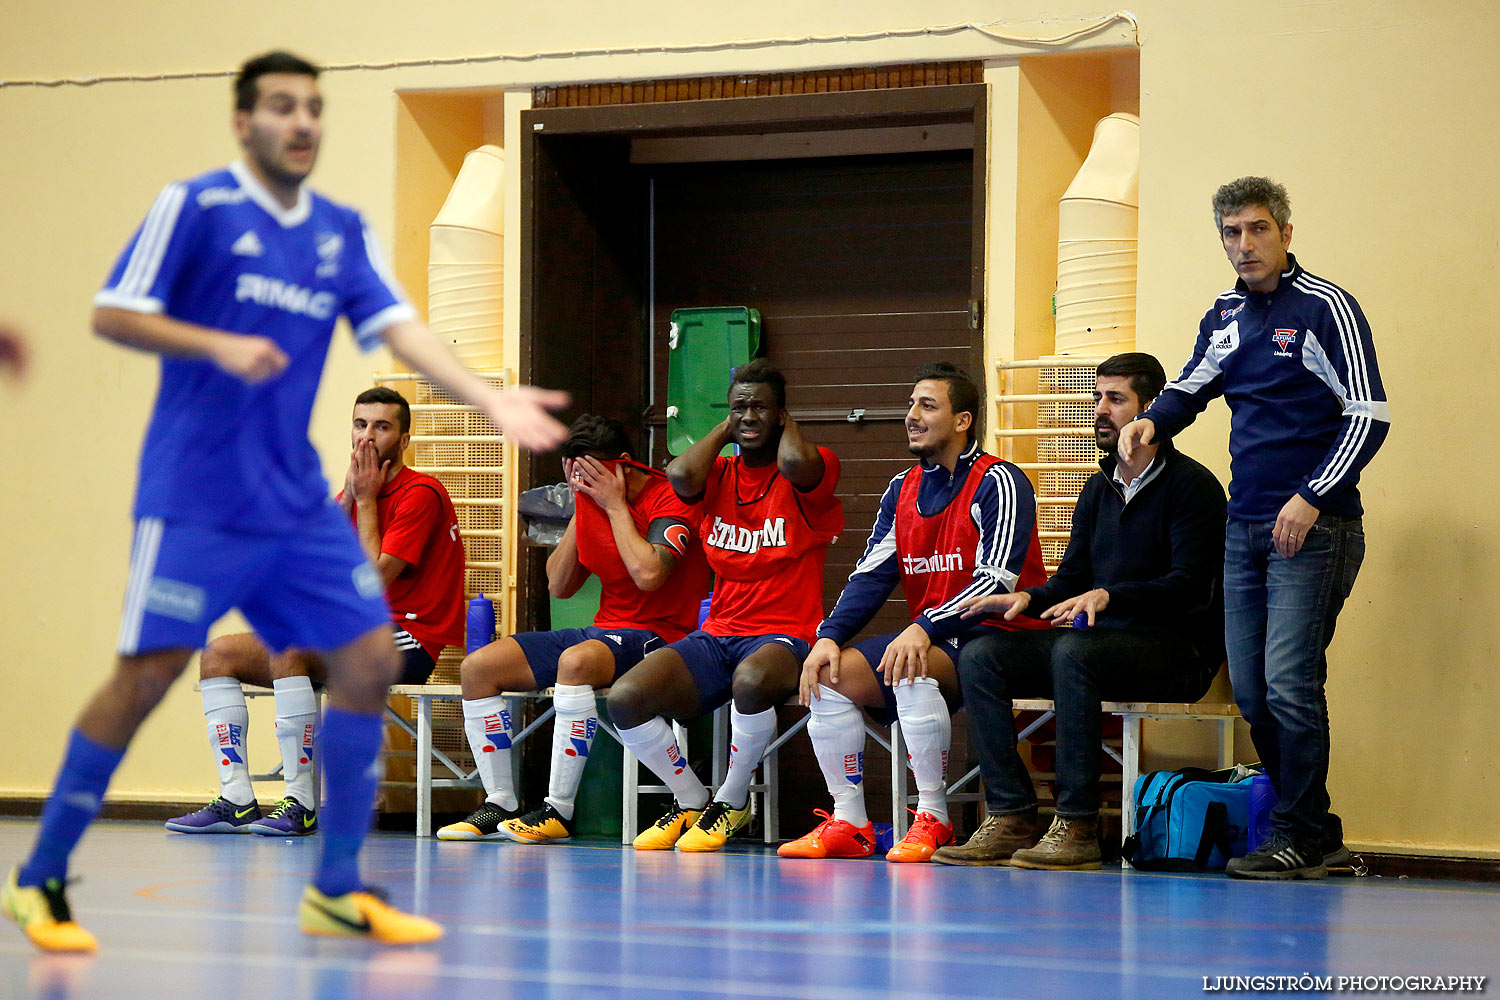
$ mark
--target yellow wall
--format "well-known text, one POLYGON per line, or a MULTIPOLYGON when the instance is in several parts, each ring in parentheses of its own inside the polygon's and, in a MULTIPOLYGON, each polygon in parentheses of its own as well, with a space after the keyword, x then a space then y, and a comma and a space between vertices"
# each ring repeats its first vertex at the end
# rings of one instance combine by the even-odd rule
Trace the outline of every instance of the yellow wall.
MULTIPOLYGON (((1353 843, 1405 850, 1500 856, 1499 687, 1492 664, 1499 524, 1487 510, 1497 486, 1485 435, 1474 441, 1461 418, 1500 373, 1493 307, 1499 142, 1483 116, 1500 102, 1500 11, 1484 0, 1425 3, 1337 0, 1315 5, 1141 0, 1140 111, 1142 118, 1139 344, 1174 367, 1185 355, 1203 307, 1232 278, 1211 231, 1206 201, 1216 184, 1244 173, 1269 172, 1290 186, 1300 259, 1357 296, 1372 322, 1394 416, 1393 434, 1366 477, 1370 554, 1332 650, 1333 790, 1353 843)), ((153 362, 92 340, 86 330, 90 295, 161 184, 231 158, 226 79, 0 88, 0 188, 1 310, 31 328, 37 363, 26 385, 0 385, 0 417, 12 440, 0 494, 7 540, 0 582, 8 717, 0 762, 0 793, 38 795, 49 785, 70 716, 107 670, 125 572, 135 458, 156 375, 153 362)), ((1049 17, 1055 5, 998 0, 755 5, 553 4, 526 8, 489 3, 265 2, 232 26, 218 7, 156 1, 111 8, 76 0, 8 9, 0 51, 5 80, 232 69, 249 52, 283 44, 333 64, 865 31, 954 22, 1049 17)), ((379 231, 394 240, 398 91, 682 75, 930 59, 1015 57, 1022 53, 962 34, 901 41, 775 46, 733 52, 550 59, 334 72, 325 77, 330 125, 317 186, 364 208, 379 231)), ((182 686, 148 724, 115 782, 116 796, 182 798, 212 787, 196 696, 182 686)), ((343 470, 349 398, 388 360, 339 345, 314 419, 314 436, 332 471, 343 470)), ((1182 439, 1184 448, 1224 472, 1226 419, 1218 406, 1182 439)), ((993 69, 1013 107, 1037 85, 993 69)), ((1006 318, 1027 313, 990 304, 991 337, 1013 338, 1006 318)), ((257 723, 253 751, 262 761, 275 751, 269 725, 257 723)), ((1012 169, 1001 185, 1012 199, 1024 194, 1012 169)))

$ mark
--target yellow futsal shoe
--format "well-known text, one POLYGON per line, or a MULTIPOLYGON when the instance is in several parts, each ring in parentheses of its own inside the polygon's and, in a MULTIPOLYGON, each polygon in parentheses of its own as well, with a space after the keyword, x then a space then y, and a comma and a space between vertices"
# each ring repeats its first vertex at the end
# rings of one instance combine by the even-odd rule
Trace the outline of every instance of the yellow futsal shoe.
POLYGON ((299 909, 299 925, 303 933, 322 937, 359 937, 396 945, 428 943, 443 937, 443 928, 434 921, 400 911, 386 903, 379 892, 368 888, 333 897, 324 896, 313 884, 304 889, 299 909))
POLYGON ((636 850, 671 850, 687 829, 697 821, 701 811, 684 809, 674 801, 671 809, 651 826, 640 833, 633 841, 633 845, 636 850))
POLYGON ((518 843, 536 844, 540 843, 563 842, 570 840, 573 834, 572 826, 551 804, 545 803, 542 807, 519 817, 502 822, 498 829, 501 834, 518 843))
POLYGON ((676 844, 676 850, 688 852, 712 852, 721 850, 728 838, 743 827, 750 818, 749 800, 747 796, 746 807, 736 809, 721 801, 712 801, 691 827, 685 831, 676 844))
POLYGON ((93 952, 98 948, 95 937, 73 921, 65 895, 63 881, 54 878, 48 879, 42 887, 22 887, 18 885, 18 868, 13 868, 0 892, 0 909, 19 926, 37 948, 51 952, 93 952))

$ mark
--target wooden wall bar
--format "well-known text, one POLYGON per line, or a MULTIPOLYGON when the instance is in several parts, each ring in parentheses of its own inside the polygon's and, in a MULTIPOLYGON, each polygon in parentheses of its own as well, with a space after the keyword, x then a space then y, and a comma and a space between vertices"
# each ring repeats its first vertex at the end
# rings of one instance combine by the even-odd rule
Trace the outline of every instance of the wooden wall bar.
POLYGON ((940 63, 917 63, 878 67, 864 67, 791 73, 729 76, 586 84, 533 89, 533 108, 551 108, 634 104, 795 94, 837 92, 979 83, 983 81, 982 65, 978 60, 940 63))

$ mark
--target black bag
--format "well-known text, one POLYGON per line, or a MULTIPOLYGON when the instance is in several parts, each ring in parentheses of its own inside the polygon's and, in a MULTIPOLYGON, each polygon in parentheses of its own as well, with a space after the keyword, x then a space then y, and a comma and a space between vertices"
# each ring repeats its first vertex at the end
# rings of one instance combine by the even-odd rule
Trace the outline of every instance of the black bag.
POLYGON ((1222 871, 1230 858, 1246 854, 1249 824, 1250 776, 1243 768, 1210 771, 1198 768, 1185 768, 1173 772, 1159 771, 1140 776, 1135 785, 1136 816, 1135 829, 1126 840, 1121 851, 1128 862, 1137 869, 1151 871, 1222 871))

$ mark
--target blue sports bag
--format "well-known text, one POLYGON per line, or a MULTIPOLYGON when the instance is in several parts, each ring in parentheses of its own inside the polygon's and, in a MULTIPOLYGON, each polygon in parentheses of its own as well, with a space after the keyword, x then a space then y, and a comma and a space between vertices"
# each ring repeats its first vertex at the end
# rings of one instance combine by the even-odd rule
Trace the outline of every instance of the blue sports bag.
POLYGON ((1212 771, 1196 768, 1186 768, 1175 771, 1156 771, 1140 776, 1135 785, 1136 817, 1135 829, 1125 842, 1121 853, 1134 868, 1151 871, 1223 871, 1229 858, 1244 855, 1247 851, 1251 783, 1242 768, 1212 771))

